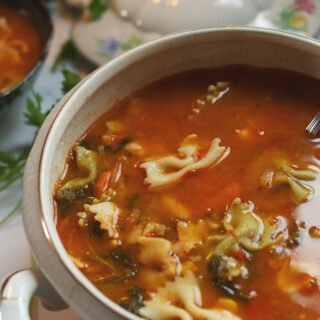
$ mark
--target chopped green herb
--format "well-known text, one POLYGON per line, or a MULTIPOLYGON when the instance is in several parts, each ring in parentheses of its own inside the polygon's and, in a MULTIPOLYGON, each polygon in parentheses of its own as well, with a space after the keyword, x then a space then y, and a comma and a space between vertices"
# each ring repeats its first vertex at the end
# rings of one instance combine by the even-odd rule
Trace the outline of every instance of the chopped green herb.
POLYGON ((88 258, 92 260, 100 263, 110 269, 111 271, 116 272, 116 271, 113 265, 109 263, 110 262, 106 259, 97 254, 92 250, 90 248, 90 253, 88 254, 88 258))
POLYGON ((244 300, 248 300, 250 297, 242 292, 241 286, 235 283, 232 278, 233 278, 234 268, 232 258, 222 254, 218 254, 213 256, 210 260, 208 264, 208 269, 214 286, 220 289, 232 297, 244 300))
POLYGON ((1 220, 0 221, 0 226, 1 226, 11 218, 15 213, 21 205, 22 200, 19 200, 10 212, 1 220))
POLYGON ((62 90, 63 94, 66 94, 68 92, 81 81, 81 76, 77 73, 72 72, 66 69, 63 69, 62 71, 64 79, 62 83, 62 90))
MULTIPOLYGON (((23 176, 24 169, 27 158, 30 151, 29 147, 24 149, 24 150, 17 154, 13 152, 5 151, 0 151, 0 193, 5 190, 11 185, 18 180, 23 176)), ((0 222, 0 226, 4 224, 17 210, 21 204, 21 200, 19 200, 13 209, 7 214, 5 216, 0 222)))
POLYGON ((102 15, 108 8, 108 1, 104 0, 91 0, 90 5, 89 3, 88 9, 90 13, 92 20, 96 20, 100 19, 102 15))
POLYGON ((86 184, 85 186, 79 187, 75 189, 63 189, 59 190, 59 200, 61 199, 65 199, 69 201, 72 201, 90 198, 90 197, 93 192, 93 188, 92 184, 86 184))
POLYGON ((72 39, 71 38, 64 42, 64 43, 61 47, 60 51, 52 67, 52 69, 56 69, 59 64, 60 63, 64 61, 73 61, 76 57, 78 52, 74 43, 72 39))
POLYGON ((123 270, 122 271, 124 275, 122 276, 125 278, 130 278, 134 276, 138 273, 138 266, 137 262, 133 259, 129 251, 121 248, 118 248, 111 251, 110 255, 114 261, 116 261, 123 270))
POLYGON ((131 137, 126 137, 120 140, 120 141, 114 150, 115 153, 122 151, 125 146, 133 140, 131 137))
POLYGON ((144 305, 143 300, 144 302, 143 294, 142 296, 143 289, 137 287, 133 287, 128 290, 128 297, 124 298, 120 303, 120 306, 124 308, 133 313, 138 314, 139 309, 143 307, 144 305))
MULTIPOLYGON (((20 179, 23 175, 25 164, 32 146, 32 144, 20 152, 8 151, 0 151, 0 193, 5 190, 16 181, 20 179)), ((24 115, 26 124, 33 126, 39 129, 45 120, 50 110, 45 112, 42 109, 42 97, 34 91, 30 84, 26 83, 26 85, 29 89, 32 97, 27 99, 26 108, 24 115)), ((63 84, 63 93, 68 91, 82 79, 78 74, 72 73, 65 69, 63 72, 64 79, 63 84)), ((15 207, 0 221, 0 227, 11 216, 16 212, 20 205, 20 200, 15 207)), ((67 47, 71 45, 68 43, 67 47)))
POLYGON ((30 150, 30 148, 26 148, 20 153, 16 155, 15 153, 7 151, 0 151, 0 164, 1 168, 0 181, 0 192, 4 190, 17 180, 23 175, 23 171, 25 164, 27 158, 30 150))
POLYGON ((69 200, 63 199, 61 200, 60 200, 58 205, 59 207, 59 213, 60 217, 64 218, 68 216, 70 212, 70 208, 72 207, 72 202, 69 200))
POLYGON ((30 89, 32 97, 27 99, 27 109, 25 113, 24 114, 26 121, 27 124, 40 128, 48 114, 48 112, 43 112, 42 109, 42 98, 39 94, 35 92, 31 86, 30 85, 30 89))

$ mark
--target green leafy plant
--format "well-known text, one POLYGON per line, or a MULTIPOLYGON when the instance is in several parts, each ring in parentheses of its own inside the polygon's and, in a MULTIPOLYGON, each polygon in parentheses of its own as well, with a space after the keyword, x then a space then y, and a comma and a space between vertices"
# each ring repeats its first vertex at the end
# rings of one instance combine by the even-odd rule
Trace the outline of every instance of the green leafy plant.
POLYGON ((72 72, 66 69, 63 69, 62 71, 64 78, 62 84, 62 90, 63 94, 65 94, 71 90, 74 87, 81 81, 81 76, 77 73, 72 72))
POLYGON ((44 121, 48 113, 49 112, 43 112, 42 109, 42 98, 39 94, 34 91, 32 87, 30 87, 30 90, 32 97, 27 99, 26 113, 25 111, 24 115, 26 124, 40 128, 44 121))
POLYGON ((53 70, 57 68, 58 65, 66 61, 68 61, 73 62, 77 56, 78 55, 78 51, 77 50, 73 40, 70 37, 69 39, 65 41, 61 47, 60 51, 52 67, 53 70))
POLYGON ((108 1, 104 0, 91 0, 91 1, 88 7, 89 12, 91 16, 92 20, 96 20, 100 19, 102 15, 108 8, 108 1))
POLYGON ((17 155, 11 152, 6 151, 0 151, 0 192, 6 189, 23 175, 23 169, 25 165, 26 160, 29 153, 29 149, 28 147, 17 155))
POLYGON ((125 298, 120 302, 120 306, 124 308, 133 313, 138 314, 139 309, 144 306, 144 299, 142 293, 143 293, 143 289, 137 287, 133 287, 127 290, 128 295, 129 296, 125 298))
MULTIPOLYGON (((21 179, 23 175, 26 162, 33 143, 32 143, 19 151, 4 151, 0 150, 0 194, 6 190, 15 182, 21 179)), ((24 114, 25 122, 26 124, 40 129, 41 125, 42 125, 51 109, 47 111, 43 111, 43 107, 42 104, 43 100, 40 94, 34 91, 32 87, 28 84, 25 84, 28 86, 31 93, 31 97, 27 99, 26 106, 26 110, 24 114)), ((62 93, 66 93, 74 87, 81 79, 80 75, 64 69, 63 74, 62 93)), ((20 206, 21 200, 15 206, 0 222, 0 226, 4 224, 17 210, 20 206)))

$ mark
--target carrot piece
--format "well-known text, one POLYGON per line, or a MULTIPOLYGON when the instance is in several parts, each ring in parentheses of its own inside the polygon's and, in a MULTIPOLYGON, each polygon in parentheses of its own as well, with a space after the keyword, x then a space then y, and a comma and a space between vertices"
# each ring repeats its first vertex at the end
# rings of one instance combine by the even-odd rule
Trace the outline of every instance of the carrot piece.
POLYGON ((119 180, 122 172, 122 166, 121 161, 117 161, 113 169, 111 170, 105 171, 101 173, 95 185, 95 191, 96 197, 100 198, 105 191, 109 188, 116 184, 119 180))
POLYGON ((230 253, 231 256, 235 258, 241 259, 245 261, 249 260, 248 259, 247 255, 246 254, 243 250, 241 250, 234 252, 230 253))
POLYGON ((110 184, 111 180, 111 171, 109 170, 110 171, 105 171, 101 173, 95 185, 95 193, 98 198, 100 198, 102 195, 108 188, 110 184))

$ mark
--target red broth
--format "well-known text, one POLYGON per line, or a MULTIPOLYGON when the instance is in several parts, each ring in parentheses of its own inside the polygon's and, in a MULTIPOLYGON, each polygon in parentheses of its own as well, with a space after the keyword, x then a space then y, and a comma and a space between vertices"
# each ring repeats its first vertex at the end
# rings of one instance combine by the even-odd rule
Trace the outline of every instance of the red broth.
POLYGON ((0 5, 0 95, 14 86, 24 78, 27 74, 35 65, 40 57, 41 49, 41 43, 39 34, 31 20, 17 11, 5 5, 0 5))
MULTIPOLYGON (((285 71, 236 66, 208 70, 198 70, 173 76, 150 85, 120 102, 93 124, 70 152, 65 176, 58 183, 55 197, 57 210, 57 228, 65 248, 81 271, 107 296, 133 312, 139 313, 144 302, 153 300, 158 289, 192 271, 201 291, 202 301, 201 308, 227 310, 242 319, 272 320, 277 319, 320 319, 320 217, 318 210, 320 205, 318 172, 319 160, 318 140, 310 140, 305 134, 304 128, 318 111, 320 98, 320 82, 302 75, 285 71), (189 134, 195 134, 199 147, 194 162, 205 158, 212 138, 220 138, 222 146, 230 147, 228 152, 217 162, 207 167, 186 172, 176 181, 150 189, 150 184, 145 183, 146 171, 140 164, 168 156, 184 159, 185 155, 176 151, 189 134), (94 152, 98 171, 92 181, 78 188, 61 192, 68 180, 88 177, 88 169, 77 162, 76 145, 94 152), (119 208, 119 214, 113 226, 116 235, 105 228, 86 204, 92 206, 102 202, 112 202, 119 208), (170 245, 166 258, 171 263, 152 256, 153 246, 145 248, 143 242, 147 238, 167 239, 170 245), (228 212, 232 211, 233 200, 239 197, 242 203, 250 201, 252 209, 243 212, 240 221, 231 220, 231 229, 226 228, 228 212), (246 234, 248 226, 242 221, 243 217, 264 223, 263 236, 253 244, 255 233, 250 233, 244 242, 239 233, 246 234), (268 236, 266 228, 277 221, 278 229, 268 236), (233 245, 220 251, 221 244, 228 236, 233 245), (239 268, 230 268, 234 262, 239 268)), ((182 309, 189 309, 175 297, 168 302, 182 309)), ((174 173, 178 168, 168 166, 166 174, 174 173)), ((191 312, 192 319, 199 319, 191 312)), ((180 318, 172 316, 165 319, 180 318)))

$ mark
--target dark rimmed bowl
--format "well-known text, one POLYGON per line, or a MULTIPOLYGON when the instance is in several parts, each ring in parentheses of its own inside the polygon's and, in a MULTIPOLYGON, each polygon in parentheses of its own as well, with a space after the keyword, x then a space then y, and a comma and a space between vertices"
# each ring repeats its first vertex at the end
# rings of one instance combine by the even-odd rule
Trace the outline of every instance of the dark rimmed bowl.
POLYGON ((40 36, 41 44, 41 54, 37 62, 21 81, 11 88, 0 95, 0 114, 5 110, 9 103, 13 101, 15 97, 23 93, 25 89, 25 82, 31 83, 35 80, 36 76, 42 65, 46 57, 48 52, 53 29, 52 22, 48 10, 43 1, 39 0, 1 0, 1 4, 6 5, 18 11, 32 20, 35 25, 40 36))

